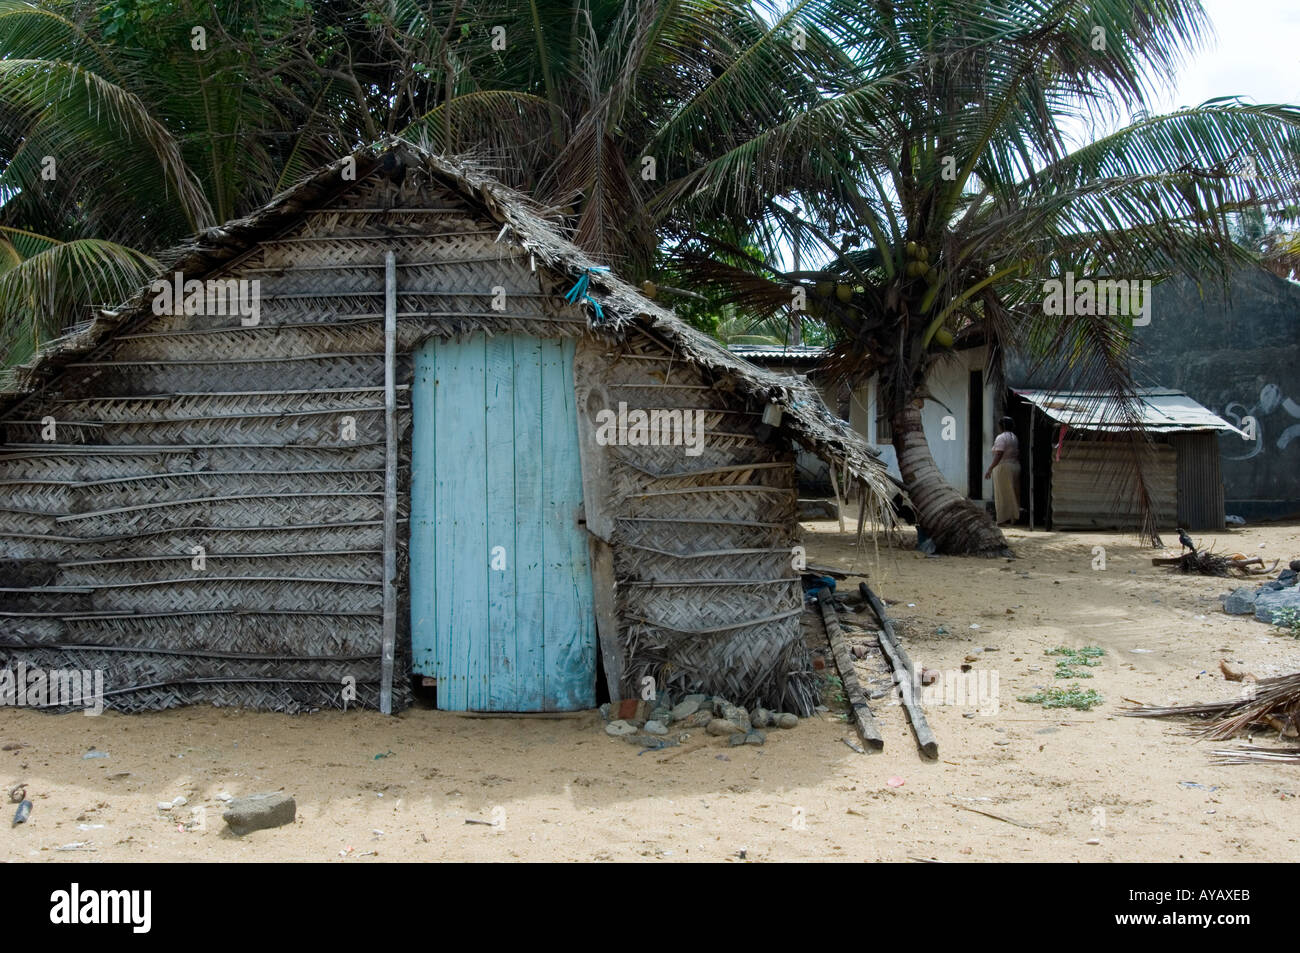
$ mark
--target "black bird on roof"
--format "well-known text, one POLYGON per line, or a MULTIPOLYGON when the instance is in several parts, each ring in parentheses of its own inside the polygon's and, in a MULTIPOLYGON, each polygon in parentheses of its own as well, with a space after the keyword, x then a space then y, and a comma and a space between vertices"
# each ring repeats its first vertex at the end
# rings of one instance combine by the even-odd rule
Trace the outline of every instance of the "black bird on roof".
POLYGON ((1178 528, 1178 537, 1181 544, 1186 549, 1196 552, 1197 548, 1186 530, 1182 528, 1178 528))

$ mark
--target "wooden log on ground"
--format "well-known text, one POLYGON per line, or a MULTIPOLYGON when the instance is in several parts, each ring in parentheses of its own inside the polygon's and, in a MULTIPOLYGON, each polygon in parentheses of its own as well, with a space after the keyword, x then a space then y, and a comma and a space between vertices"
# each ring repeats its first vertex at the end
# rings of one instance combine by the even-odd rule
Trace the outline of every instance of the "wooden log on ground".
POLYGON ((881 629, 879 640, 882 650, 894 671, 896 681, 901 689, 902 701, 920 748, 927 757, 938 758, 937 741, 925 718, 920 704, 915 695, 915 689, 919 682, 912 662, 900 645, 880 600, 864 582, 859 584, 859 589, 865 601, 870 604, 880 623, 881 629))
POLYGON ((870 750, 883 750, 884 741, 857 676, 852 657, 838 620, 830 591, 824 588, 819 594, 818 600, 833 655, 856 730, 870 750))

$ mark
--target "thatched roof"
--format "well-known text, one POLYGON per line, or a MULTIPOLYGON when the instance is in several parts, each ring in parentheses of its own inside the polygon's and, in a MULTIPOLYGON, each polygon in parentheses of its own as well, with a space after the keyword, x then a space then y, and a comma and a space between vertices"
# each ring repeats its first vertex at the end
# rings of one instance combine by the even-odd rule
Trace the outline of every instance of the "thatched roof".
MULTIPOLYGON (((315 171, 250 215, 202 231, 191 240, 159 255, 164 275, 180 272, 190 279, 210 274, 262 241, 281 233, 325 201, 356 184, 340 175, 346 164, 354 163, 357 182, 375 170, 420 165, 453 186, 506 228, 506 236, 534 255, 538 263, 575 280, 589 273, 590 295, 601 303, 604 316, 587 315, 592 328, 615 335, 635 327, 651 334, 691 362, 732 381, 739 392, 760 401, 779 405, 783 412, 782 425, 810 452, 865 483, 877 505, 872 508, 887 520, 886 502, 895 493, 876 450, 826 408, 817 391, 805 381, 764 370, 737 356, 625 282, 586 256, 532 200, 501 185, 471 162, 434 155, 406 141, 389 140, 359 150, 315 171)), ((91 321, 44 345, 31 361, 0 372, 0 414, 8 411, 26 396, 40 391, 66 364, 83 358, 108 342, 120 329, 151 316, 148 284, 116 310, 98 312, 91 321)))

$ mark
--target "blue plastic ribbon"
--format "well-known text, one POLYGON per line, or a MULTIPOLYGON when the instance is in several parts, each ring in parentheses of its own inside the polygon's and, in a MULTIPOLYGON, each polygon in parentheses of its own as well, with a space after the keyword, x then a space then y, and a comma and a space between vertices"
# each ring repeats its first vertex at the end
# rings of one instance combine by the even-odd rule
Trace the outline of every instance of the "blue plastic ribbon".
POLYGON ((594 309, 596 317, 596 324, 603 324, 603 309, 601 305, 590 293, 590 278, 593 272, 608 271, 608 267, 598 266, 592 269, 586 269, 574 285, 565 295, 565 300, 571 304, 583 300, 590 302, 594 309))

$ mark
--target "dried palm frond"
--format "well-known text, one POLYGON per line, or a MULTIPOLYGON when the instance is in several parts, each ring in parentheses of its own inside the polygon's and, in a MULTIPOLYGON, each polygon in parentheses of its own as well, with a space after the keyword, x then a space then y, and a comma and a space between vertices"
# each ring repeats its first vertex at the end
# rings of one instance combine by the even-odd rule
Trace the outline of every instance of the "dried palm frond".
POLYGON ((1256 763, 1300 763, 1300 748, 1266 748, 1250 745, 1246 745, 1233 749, 1220 749, 1213 752, 1216 757, 1214 764, 1221 765, 1256 763))
POLYGON ((1227 739, 1254 725, 1275 729, 1281 737, 1300 737, 1300 672, 1287 675, 1263 679, 1247 687, 1238 698, 1217 702, 1165 707, 1147 706, 1122 710, 1122 714, 1134 717, 1192 717, 1211 719, 1210 723, 1196 729, 1198 733, 1215 740, 1227 739))

